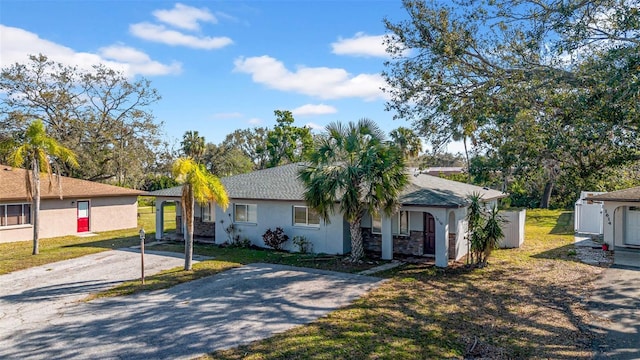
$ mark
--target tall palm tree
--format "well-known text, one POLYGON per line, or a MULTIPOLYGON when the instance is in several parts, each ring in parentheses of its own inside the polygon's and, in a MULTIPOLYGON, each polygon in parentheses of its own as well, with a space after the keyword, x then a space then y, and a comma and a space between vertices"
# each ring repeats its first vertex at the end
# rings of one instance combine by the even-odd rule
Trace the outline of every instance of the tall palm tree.
MULTIPOLYGON (((69 149, 62 146, 53 138, 48 136, 44 125, 41 120, 35 120, 28 127, 25 133, 23 140, 19 142, 17 148, 9 155, 9 159, 12 166, 28 168, 31 167, 31 175, 27 170, 25 177, 25 184, 28 198, 32 201, 33 217, 33 255, 39 254, 39 223, 40 201, 40 172, 46 173, 49 180, 49 188, 51 189, 53 181, 52 170, 52 164, 57 160, 73 166, 78 166, 75 154, 69 149)), ((60 199, 62 199, 62 191, 60 179, 58 176, 57 178, 60 199)))
POLYGON ((405 159, 410 159, 418 156, 418 155, 422 149, 422 143, 419 137, 410 128, 400 127, 395 129, 390 132, 390 136, 394 144, 400 148, 402 152, 405 159))
POLYGON ((318 212, 325 221, 329 222, 329 215, 336 211, 336 203, 350 225, 351 243, 351 261, 359 261, 364 255, 361 231, 361 221, 364 214, 383 212, 390 215, 399 207, 398 198, 401 191, 408 181, 404 166, 404 159, 398 148, 385 142, 383 133, 372 120, 362 119, 355 123, 351 122, 346 126, 339 123, 332 123, 326 127, 327 133, 316 140, 314 151, 311 155, 310 164, 299 172, 299 176, 306 188, 304 195, 307 204, 318 212))
POLYGON ((174 162, 172 171, 175 178, 183 184, 181 201, 182 205, 183 215, 187 223, 185 246, 185 270, 192 270, 193 244, 193 234, 194 226, 193 222, 194 210, 194 201, 203 206, 210 201, 215 201, 221 208, 226 209, 229 202, 226 190, 218 178, 207 171, 204 165, 199 164, 190 158, 179 158, 174 162))
POLYGON ((192 158, 195 162, 200 163, 204 154, 206 150, 206 146, 204 137, 199 135, 198 131, 188 131, 183 135, 183 139, 181 143, 182 147, 182 151, 185 156, 192 158))

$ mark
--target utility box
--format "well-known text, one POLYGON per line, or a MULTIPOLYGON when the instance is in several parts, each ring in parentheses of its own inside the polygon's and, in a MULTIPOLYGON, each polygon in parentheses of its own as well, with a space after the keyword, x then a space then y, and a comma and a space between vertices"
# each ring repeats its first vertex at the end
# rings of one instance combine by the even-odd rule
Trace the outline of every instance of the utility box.
POLYGON ((603 202, 589 200, 585 200, 585 198, 594 196, 606 193, 607 192, 596 192, 582 191, 579 199, 575 202, 574 223, 574 229, 576 233, 586 234, 603 235, 603 225, 604 221, 603 216, 603 202))

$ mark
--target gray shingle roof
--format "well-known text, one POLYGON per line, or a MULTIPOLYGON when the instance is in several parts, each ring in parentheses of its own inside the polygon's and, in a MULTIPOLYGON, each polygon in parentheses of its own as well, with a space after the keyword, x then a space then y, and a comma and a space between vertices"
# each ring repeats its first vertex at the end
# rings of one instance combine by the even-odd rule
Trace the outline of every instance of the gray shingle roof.
POLYGON ((400 199, 401 203, 406 206, 420 206, 443 207, 462 207, 468 205, 468 196, 474 193, 480 193, 484 200, 491 200, 506 197, 507 194, 494 190, 451 180, 425 174, 418 174, 416 175, 410 175, 410 183, 402 193, 400 199))
MULTIPOLYGON (((227 191, 230 199, 276 200, 303 201, 304 186, 298 179, 298 172, 304 164, 296 163, 223 178, 221 180, 227 191)), ((401 202, 408 206, 457 207, 467 206, 467 196, 475 192, 482 194, 485 200, 491 200, 508 196, 501 192, 424 174, 410 175, 410 183, 401 195, 401 202)), ((181 197, 181 186, 172 188, 151 192, 150 196, 158 196, 181 197)))
POLYGON ((640 202, 640 185, 639 187, 635 187, 607 193, 585 198, 587 200, 604 201, 610 201, 633 202, 640 202))

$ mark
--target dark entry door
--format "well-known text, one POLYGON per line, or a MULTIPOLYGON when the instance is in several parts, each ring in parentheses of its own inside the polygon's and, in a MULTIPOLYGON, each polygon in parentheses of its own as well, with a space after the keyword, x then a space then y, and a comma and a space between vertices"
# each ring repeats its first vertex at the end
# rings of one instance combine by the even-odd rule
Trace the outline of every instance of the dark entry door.
POLYGON ((429 213, 423 212, 423 227, 424 249, 424 254, 428 254, 435 255, 435 220, 433 216, 429 213))
POLYGON ((77 232, 89 232, 89 201, 77 201, 77 232))

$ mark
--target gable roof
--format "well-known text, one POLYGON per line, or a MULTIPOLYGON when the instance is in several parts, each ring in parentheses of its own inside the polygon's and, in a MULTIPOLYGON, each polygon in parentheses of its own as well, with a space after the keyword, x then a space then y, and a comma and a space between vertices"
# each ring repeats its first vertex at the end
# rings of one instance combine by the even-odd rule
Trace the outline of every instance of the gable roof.
MULTIPOLYGON (((144 191, 130 189, 84 180, 61 176, 62 192, 63 198, 88 198, 103 197, 126 196, 136 196, 146 194, 144 191)), ((23 201, 27 199, 27 194, 25 186, 25 174, 27 170, 19 168, 14 168, 4 165, 0 165, 0 201, 23 201)), ((48 184, 47 174, 41 174, 41 199, 59 199, 59 189, 55 177, 50 191, 48 184)))
POLYGON ((481 195, 483 200, 487 201, 506 197, 507 194, 496 190, 446 179, 440 177, 419 173, 420 174, 410 175, 409 184, 403 191, 400 197, 400 202, 405 206, 419 206, 442 207, 450 208, 455 207, 463 207, 469 204, 468 196, 477 193, 481 195))
POLYGON ((636 187, 606 193, 585 198, 587 199, 585 200, 605 201, 635 202, 640 202, 640 186, 636 187))
MULTIPOLYGON (((233 176, 222 178, 221 181, 225 187, 230 199, 304 201, 304 186, 298 178, 298 172, 305 165, 301 163, 295 163, 233 176)), ((475 192, 482 194, 485 201, 504 197, 508 195, 498 191, 423 174, 416 175, 409 175, 409 185, 401 192, 400 200, 403 205, 410 206, 455 207, 462 207, 468 204, 467 196, 475 192)), ((181 197, 181 186, 150 192, 150 196, 181 197)))

